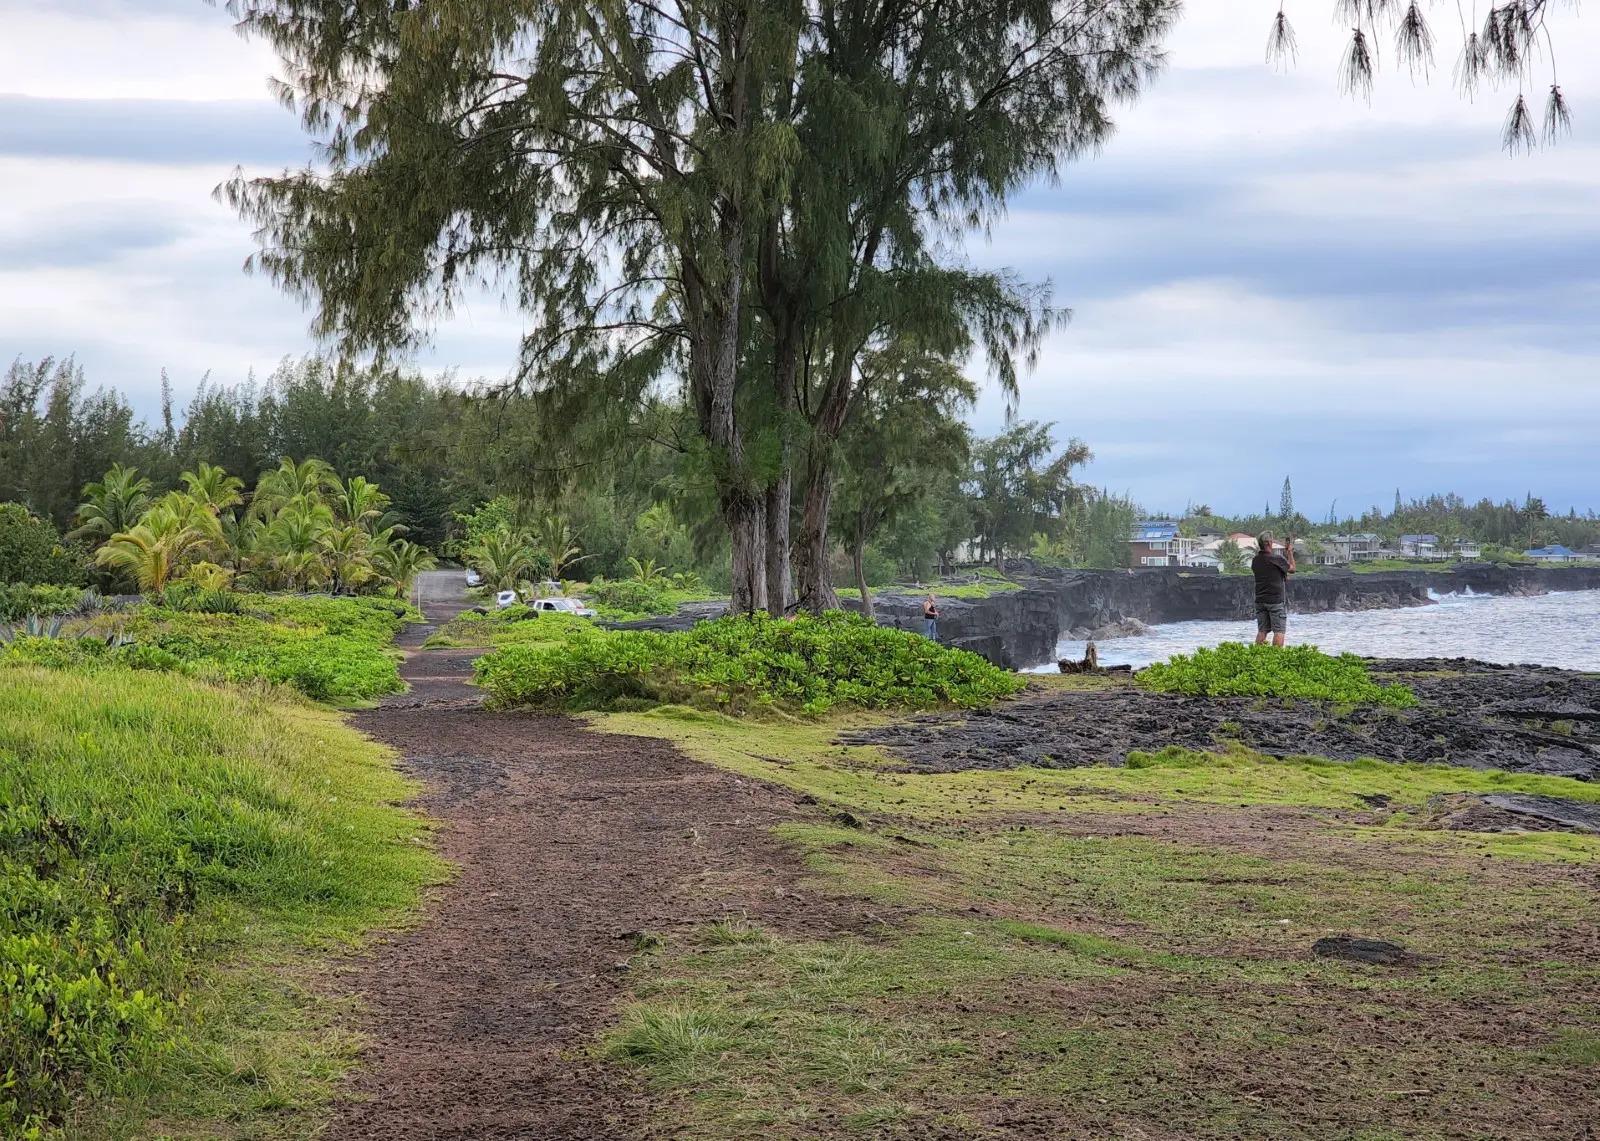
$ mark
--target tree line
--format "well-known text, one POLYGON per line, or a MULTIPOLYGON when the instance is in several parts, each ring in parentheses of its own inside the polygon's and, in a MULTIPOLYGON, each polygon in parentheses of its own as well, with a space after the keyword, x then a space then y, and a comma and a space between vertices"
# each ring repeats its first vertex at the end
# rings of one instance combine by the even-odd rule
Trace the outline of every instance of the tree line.
MULTIPOLYGON (((545 574, 572 564, 584 577, 627 577, 636 563, 688 574, 723 592, 732 586, 732 556, 720 509, 714 458, 695 429, 693 409, 664 395, 617 414, 549 425, 550 404, 494 385, 426 379, 397 369, 343 367, 315 357, 286 362, 262 382, 201 386, 181 407, 166 389, 158 422, 144 423, 115 389, 92 388, 74 361, 15 362, 0 382, 0 494, 81 541, 99 543, 134 528, 152 505, 168 503, 156 533, 186 534, 197 521, 206 535, 184 538, 183 549, 215 538, 170 495, 194 496, 195 480, 236 480, 237 500, 205 502, 261 523, 263 553, 308 519, 323 537, 361 520, 338 507, 350 487, 381 489, 380 533, 443 555, 487 557, 486 541, 505 546, 504 563, 519 551, 545 574), (297 476, 309 501, 280 519, 277 481, 312 459, 319 474, 297 476)), ((827 552, 829 581, 867 591, 897 578, 922 580, 953 564, 1034 554, 1084 565, 1122 565, 1135 509, 1126 499, 1078 484, 1073 476, 1090 455, 1080 440, 1058 441, 1051 425, 1024 421, 992 437, 978 437, 967 422, 977 390, 952 361, 900 346, 864 358, 864 413, 843 431, 831 476, 834 501, 827 552)), ((343 587, 338 573, 267 573, 283 564, 266 559, 253 566, 262 582, 343 587)), ((290 545, 301 554, 323 546, 300 529, 290 545)), ((794 502, 789 526, 799 528, 804 504, 794 502)))

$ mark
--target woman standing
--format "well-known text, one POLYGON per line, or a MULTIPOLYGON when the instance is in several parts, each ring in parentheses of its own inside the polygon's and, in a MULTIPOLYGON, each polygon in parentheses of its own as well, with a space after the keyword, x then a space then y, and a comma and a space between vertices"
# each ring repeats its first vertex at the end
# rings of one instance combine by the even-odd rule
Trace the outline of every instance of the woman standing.
POLYGON ((925 623, 925 635, 928 639, 937 641, 937 619, 940 617, 934 594, 930 591, 927 595, 923 604, 923 611, 925 623))

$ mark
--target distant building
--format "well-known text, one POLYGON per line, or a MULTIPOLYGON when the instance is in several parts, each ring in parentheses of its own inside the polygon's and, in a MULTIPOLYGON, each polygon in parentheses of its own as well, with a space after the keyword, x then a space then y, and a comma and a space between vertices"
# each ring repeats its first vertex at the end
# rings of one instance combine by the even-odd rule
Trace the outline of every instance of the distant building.
POLYGON ((1548 546, 1524 551, 1524 555, 1528 558, 1543 562, 1568 562, 1577 561, 1581 558, 1578 553, 1558 544, 1553 544, 1548 546))
POLYGON ((1461 539, 1455 542, 1453 554, 1459 559, 1468 560, 1474 560, 1482 557, 1482 547, 1477 541, 1461 539))
POLYGON ((1137 567, 1185 566, 1185 561, 1198 544, 1196 539, 1178 534, 1178 523, 1168 520, 1148 520, 1137 523, 1130 539, 1131 565, 1137 567))
POLYGON ((1441 549, 1439 536, 1432 534, 1401 535, 1400 550, 1403 557, 1418 559, 1436 559, 1445 557, 1441 549))
POLYGON ((1385 556, 1381 537, 1374 533, 1337 534, 1325 541, 1325 545, 1335 552, 1339 561, 1346 563, 1368 561, 1385 556))
POLYGON ((1576 553, 1579 558, 1585 561, 1600 561, 1600 544, 1591 544, 1579 549, 1576 553))
POLYGON ((1256 536, 1242 533, 1234 533, 1227 536, 1247 558, 1252 558, 1259 552, 1259 544, 1256 536))
POLYGON ((1220 556, 1213 550, 1195 550, 1186 556, 1183 565, 1187 567, 1221 569, 1222 563, 1220 556))
POLYGON ((1322 541, 1302 539, 1295 539, 1295 556, 1298 564, 1313 565, 1342 565, 1345 560, 1337 548, 1322 541))

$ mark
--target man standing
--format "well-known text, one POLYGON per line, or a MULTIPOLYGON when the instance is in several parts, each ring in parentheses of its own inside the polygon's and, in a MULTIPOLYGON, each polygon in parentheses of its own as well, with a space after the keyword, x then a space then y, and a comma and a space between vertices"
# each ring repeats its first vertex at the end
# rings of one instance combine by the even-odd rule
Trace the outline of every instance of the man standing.
POLYGON ((937 641, 937 621, 939 613, 934 594, 929 592, 923 604, 923 610, 925 622, 925 635, 928 639, 937 641))
POLYGON ((1272 532, 1264 532, 1258 538, 1258 551, 1251 564, 1254 580, 1257 627, 1256 644, 1264 644, 1270 632, 1275 646, 1282 647, 1285 642, 1287 627, 1287 607, 1286 580, 1296 570, 1292 537, 1283 545, 1286 555, 1275 550, 1272 532))

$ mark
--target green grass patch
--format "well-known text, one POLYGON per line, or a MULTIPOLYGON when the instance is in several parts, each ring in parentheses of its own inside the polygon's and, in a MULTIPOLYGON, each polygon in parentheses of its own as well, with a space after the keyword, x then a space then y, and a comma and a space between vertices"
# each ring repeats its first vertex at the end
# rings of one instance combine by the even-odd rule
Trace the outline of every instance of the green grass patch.
POLYGON ((1276 647, 1264 644, 1223 643, 1214 648, 1199 647, 1192 655, 1174 655, 1170 660, 1150 666, 1136 675, 1137 683, 1154 692, 1207 696, 1245 696, 1324 700, 1353 704, 1373 703, 1397 707, 1415 706, 1416 698, 1413 690, 1399 684, 1381 685, 1372 679, 1363 660, 1354 654, 1327 655, 1312 646, 1276 647))
POLYGON ((1574 781, 1425 766, 1273 758, 1247 752, 1138 754, 1130 767, 914 775, 886 764, 876 748, 834 744, 838 731, 875 720, 861 713, 817 723, 743 721, 692 710, 597 716, 600 728, 672 738, 699 759, 815 797, 819 815, 776 829, 805 859, 801 892, 876 921, 856 935, 790 938, 742 918, 706 925, 638 965, 633 1005, 602 1047, 673 1097, 671 1127, 700 1141, 834 1137, 979 1138, 1004 1134, 1011 1123, 1045 1121, 1061 1136, 1187 1136, 1213 1138, 1517 1136, 1531 1108, 1566 1127, 1584 1118, 1573 1100, 1600 1039, 1599 968, 1587 950, 1600 935, 1600 899, 1585 872, 1563 864, 1600 856, 1600 838, 1544 834, 1556 844, 1503 859, 1528 838, 1429 832, 1412 827, 1411 813, 1436 792, 1510 790, 1600 799, 1600 789, 1574 781), (1313 941, 1342 931, 1391 940, 1432 957, 1415 969, 1376 968, 1313 957, 1313 941), (1360 795, 1393 797, 1393 824, 1356 824, 1360 795))
POLYGON ((144 604, 129 611, 102 614, 69 623, 58 638, 19 638, 0 650, 0 658, 59 668, 132 667, 136 669, 177 672, 205 680, 290 686, 312 700, 347 706, 361 704, 404 689, 390 641, 413 613, 399 601, 370 598, 310 598, 301 596, 252 594, 227 596, 242 599, 245 609, 238 613, 204 613, 144 604))
POLYGON ((984 705, 1023 688, 1023 681, 968 652, 946 648, 915 634, 881 627, 857 615, 837 611, 779 622, 762 615, 705 622, 686 632, 598 631, 554 645, 507 645, 475 661, 476 677, 497 705, 573 709, 637 708, 663 704, 701 703, 732 711, 779 709, 815 716, 839 705, 867 708, 919 708, 984 705))
POLYGON ((216 688, 177 675, 115 669, 79 672, 0 664, 0 1012, 0 1132, 9 1137, 148 1137, 150 1121, 170 1136, 272 1136, 256 1117, 316 1101, 348 1060, 350 1042, 328 1010, 276 964, 292 960, 304 972, 306 952, 345 945, 373 926, 392 922, 440 872, 416 816, 394 806, 413 794, 383 751, 324 711, 276 700, 268 693, 216 688))

